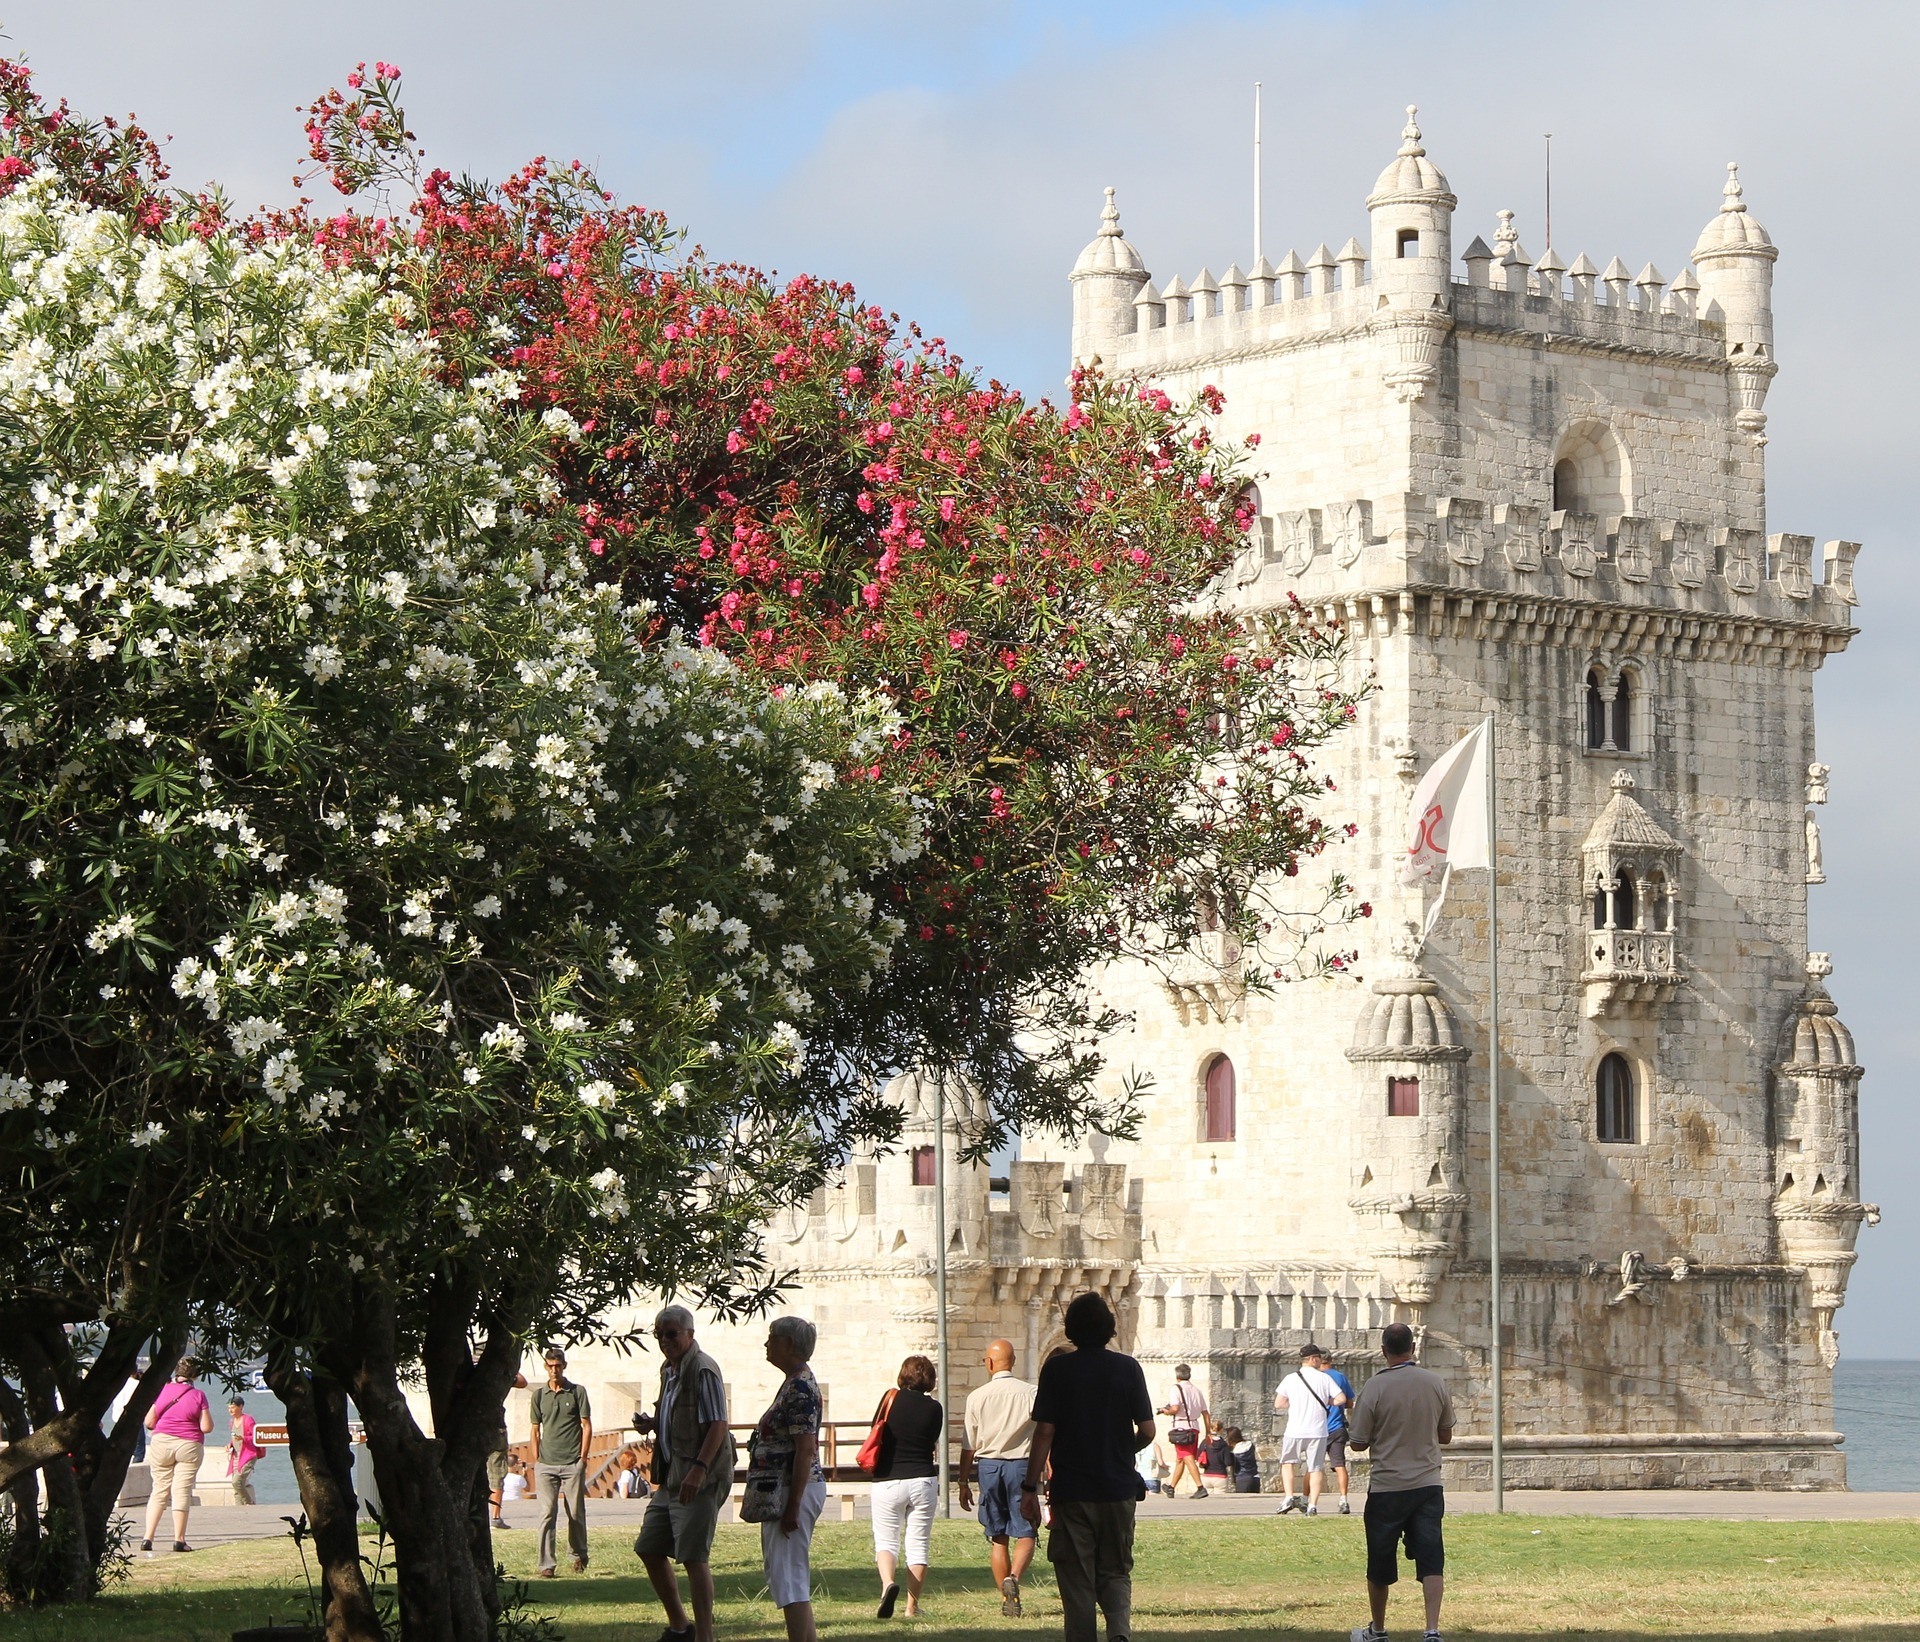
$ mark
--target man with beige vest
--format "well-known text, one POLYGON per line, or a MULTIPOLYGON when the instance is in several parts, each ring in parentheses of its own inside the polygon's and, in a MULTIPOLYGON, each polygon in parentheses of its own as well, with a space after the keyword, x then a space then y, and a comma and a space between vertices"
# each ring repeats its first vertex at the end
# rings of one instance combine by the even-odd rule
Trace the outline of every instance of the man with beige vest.
POLYGON ((729 1495, 735 1467, 735 1446, 728 1430, 724 1383, 719 1366, 694 1344, 694 1318, 686 1308, 674 1304, 658 1312, 653 1333, 662 1355, 661 1388, 654 1414, 636 1416, 636 1429, 655 1438, 651 1477, 654 1488, 635 1547, 668 1617, 665 1637, 677 1642, 713 1642, 714 1586, 709 1560, 721 1508, 729 1495), (674 1560, 685 1566, 692 1607, 691 1622, 681 1600, 674 1560))

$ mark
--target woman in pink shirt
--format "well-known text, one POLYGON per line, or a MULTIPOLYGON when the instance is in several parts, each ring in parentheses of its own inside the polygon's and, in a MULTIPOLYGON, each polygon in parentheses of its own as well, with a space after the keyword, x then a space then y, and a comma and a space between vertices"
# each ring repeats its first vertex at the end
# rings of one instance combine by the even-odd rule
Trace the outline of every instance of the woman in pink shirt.
POLYGON ((258 1503, 252 1485, 252 1474, 255 1466, 264 1455, 264 1450, 256 1440, 256 1421, 245 1413, 243 1399, 236 1396, 229 1400, 230 1435, 228 1445, 228 1474, 231 1481, 234 1504, 251 1505, 258 1503))
POLYGON ((207 1397, 193 1384, 197 1365, 183 1357, 176 1366, 172 1380, 163 1388, 144 1422, 152 1437, 148 1454, 152 1483, 142 1553, 152 1555, 153 1539, 170 1495, 172 1500, 175 1552, 189 1552, 185 1534, 195 1481, 204 1458, 204 1441, 213 1426, 207 1397))

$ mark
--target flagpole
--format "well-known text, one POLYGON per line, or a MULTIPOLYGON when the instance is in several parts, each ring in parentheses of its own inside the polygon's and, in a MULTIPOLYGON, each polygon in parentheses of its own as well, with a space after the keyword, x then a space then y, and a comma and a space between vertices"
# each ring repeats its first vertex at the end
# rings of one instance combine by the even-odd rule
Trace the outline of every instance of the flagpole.
POLYGON ((1487 717, 1486 799, 1489 866, 1489 1145, 1490 1207, 1489 1218, 1492 1457, 1493 1511, 1498 1514, 1504 1511, 1504 1441, 1502 1379, 1503 1353, 1502 1331, 1500 1192, 1500 1112, 1499 955, 1496 778, 1497 749, 1494 716, 1487 717))
POLYGON ((938 1391, 941 1409, 937 1472, 942 1518, 951 1517, 951 1500, 949 1488, 950 1389, 949 1378, 949 1340, 947 1287, 947 1234, 945 1208, 946 1163, 945 1124, 946 1072, 944 1066, 935 1073, 936 1117, 934 1136, 935 1189, 936 1291, 937 1331, 936 1339, 938 1391))

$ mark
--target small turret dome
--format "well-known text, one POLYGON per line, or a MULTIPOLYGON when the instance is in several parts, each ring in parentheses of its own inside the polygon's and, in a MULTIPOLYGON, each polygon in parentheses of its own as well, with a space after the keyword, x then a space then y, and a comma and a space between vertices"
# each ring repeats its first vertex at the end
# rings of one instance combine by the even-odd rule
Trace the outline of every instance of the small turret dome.
POLYGON ((1744 253, 1776 256, 1777 252, 1767 232, 1746 206, 1735 162, 1728 162, 1728 178, 1723 191, 1723 203, 1718 214, 1703 229, 1692 255, 1694 262, 1720 254, 1737 254, 1744 253))
POLYGON ((1417 960, 1418 942, 1410 935, 1396 939, 1386 973, 1372 984, 1371 995, 1359 1013, 1348 1058, 1354 1060, 1456 1060, 1468 1055, 1456 1021, 1437 984, 1422 972, 1417 960))
POLYGON ((1831 973, 1831 960, 1826 953, 1811 953, 1807 959, 1808 992, 1793 1022, 1791 1045, 1784 1066, 1788 1070, 1811 1069, 1857 1070, 1856 1049, 1850 1032, 1839 1019, 1838 1012, 1825 987, 1824 978, 1831 973))
POLYGON ((1073 276, 1113 274, 1143 277, 1147 272, 1145 263, 1137 251, 1122 235, 1113 187, 1106 187, 1101 229, 1081 253, 1072 271, 1073 276))
POLYGON ((1369 209, 1381 204, 1410 198, 1443 199, 1449 207, 1455 203, 1446 178, 1427 158, 1416 119, 1417 107, 1409 104, 1407 111, 1408 118, 1397 155, 1380 174, 1367 201, 1369 209))

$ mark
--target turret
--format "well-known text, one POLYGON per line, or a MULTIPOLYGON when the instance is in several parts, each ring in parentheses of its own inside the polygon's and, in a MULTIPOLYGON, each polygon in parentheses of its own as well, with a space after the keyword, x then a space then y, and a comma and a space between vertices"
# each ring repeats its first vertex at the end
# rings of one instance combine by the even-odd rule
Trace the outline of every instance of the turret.
POLYGON ((1407 298, 1417 298, 1419 307, 1445 303, 1451 278, 1451 218, 1456 201, 1443 174, 1428 160, 1411 105, 1398 154, 1381 173, 1367 201, 1371 222, 1371 260, 1373 284, 1396 307, 1407 305, 1407 298))
POLYGON ((1862 1074, 1851 1035, 1841 1022, 1824 983, 1833 966, 1825 953, 1812 953, 1807 960, 1808 989, 1790 1027, 1783 1060, 1774 1067, 1775 1192, 1773 1207, 1783 1260, 1807 1272, 1807 1300, 1814 1317, 1820 1352, 1829 1366, 1837 1359, 1837 1338, 1832 1327, 1834 1314, 1843 1303, 1860 1224, 1878 1222, 1878 1206, 1860 1200, 1858 1094, 1862 1074))
POLYGON ((1100 231, 1079 256, 1070 276, 1073 293, 1073 356, 1076 364, 1084 364, 1100 354, 1110 339, 1131 333, 1136 327, 1135 299, 1148 284, 1148 272, 1137 250, 1122 236, 1113 187, 1107 187, 1100 231))
POLYGON ((1719 320, 1725 327, 1725 345, 1737 397, 1736 424, 1761 443, 1766 422, 1763 408, 1768 386, 1775 371, 1771 298, 1773 266, 1779 254, 1763 226, 1747 210, 1735 163, 1729 163, 1721 210, 1703 231, 1691 256, 1699 277, 1698 312, 1702 318, 1719 320))
POLYGON ((1470 1054, 1438 986, 1418 967, 1418 940, 1411 929, 1394 943, 1394 955, 1361 1011, 1347 1056, 1353 1071, 1351 1190, 1348 1202, 1361 1228, 1361 1242, 1418 1328, 1439 1284, 1460 1252, 1466 1204, 1465 1064, 1470 1054))

